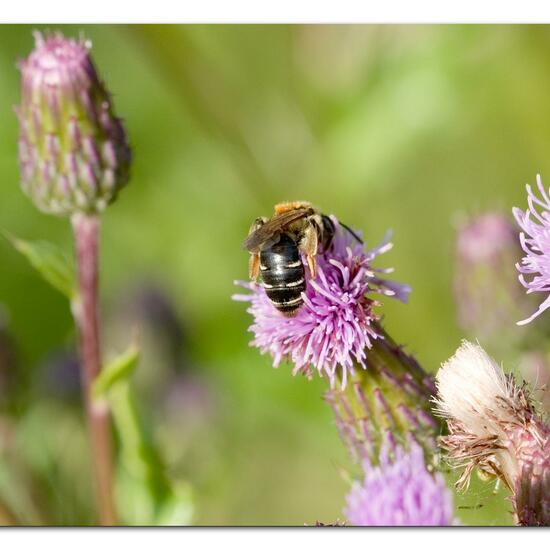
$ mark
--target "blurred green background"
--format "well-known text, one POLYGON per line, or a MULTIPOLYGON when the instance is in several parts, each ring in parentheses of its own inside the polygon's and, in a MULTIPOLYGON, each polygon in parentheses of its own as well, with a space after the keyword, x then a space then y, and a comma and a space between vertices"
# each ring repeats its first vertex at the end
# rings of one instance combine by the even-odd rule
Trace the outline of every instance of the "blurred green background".
MULTIPOLYGON (((321 399, 325 380, 293 378, 287 365, 273 371, 269 359, 248 346, 250 321, 243 304, 231 301, 235 279, 247 278, 247 256, 240 246, 254 217, 271 213, 273 204, 282 200, 308 200, 363 231, 369 245, 377 244, 388 228, 394 229, 394 250, 376 261, 379 267, 395 266, 395 278, 413 285, 410 304, 385 303, 386 328, 431 371, 452 354, 461 340, 452 293, 454 226, 460 213, 525 205, 524 183, 550 172, 550 28, 546 26, 250 25, 102 26, 55 26, 71 37, 82 33, 92 40, 94 61, 113 94, 117 113, 124 118, 134 152, 131 183, 104 215, 101 276, 106 356, 127 346, 134 325, 142 325, 143 356, 134 381, 138 408, 151 437, 164 456, 168 473, 192 485, 195 524, 300 524, 340 519, 348 486, 340 472, 350 465, 332 422, 331 412, 321 399)), ((74 331, 66 301, 43 281, 5 240, 0 240, 0 410, 0 516, 3 522, 85 524, 94 522, 86 448, 74 362, 74 331)), ((72 250, 68 221, 39 214, 19 189, 16 146, 18 128, 12 106, 19 101, 19 76, 15 63, 33 48, 32 26, 0 26, 0 227, 26 239, 47 239, 72 250)), ((476 481, 468 494, 456 498, 459 517, 467 524, 509 525, 512 519, 504 490, 476 481)))

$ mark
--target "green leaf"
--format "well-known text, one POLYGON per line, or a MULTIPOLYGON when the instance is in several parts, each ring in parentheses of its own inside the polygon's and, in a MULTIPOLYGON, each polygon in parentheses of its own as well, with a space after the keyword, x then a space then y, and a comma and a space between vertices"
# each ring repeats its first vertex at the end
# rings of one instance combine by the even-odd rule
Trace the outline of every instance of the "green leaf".
POLYGON ((71 300, 77 295, 77 289, 74 265, 64 252, 55 245, 46 241, 28 241, 18 238, 7 233, 3 233, 11 243, 29 262, 43 277, 51 285, 71 300))
POLYGON ((154 520, 154 524, 160 526, 181 526, 190 525, 194 513, 193 494, 190 484, 180 481, 172 482, 170 495, 165 500, 156 514, 154 520))
POLYGON ((129 525, 158 524, 174 524, 180 525, 189 523, 193 509, 192 497, 189 485, 182 483, 173 485, 166 473, 161 454, 140 419, 134 394, 131 387, 130 377, 136 366, 138 358, 138 348, 132 344, 127 350, 108 364, 97 379, 93 389, 95 397, 106 397, 110 406, 113 419, 120 441, 119 465, 117 479, 117 498, 124 523, 129 525))
POLYGON ((131 344, 128 349, 116 357, 111 361, 105 365, 94 383, 92 390, 92 394, 94 398, 102 397, 119 381, 128 379, 136 367, 139 356, 139 349, 135 344, 131 344))
POLYGON ((151 524, 156 525, 182 525, 189 524, 193 510, 193 502, 191 490, 188 484, 181 482, 174 483, 168 478, 161 455, 140 419, 134 394, 132 390, 130 378, 136 367, 139 357, 139 350, 136 344, 131 344, 128 349, 106 364, 95 381, 91 392, 95 399, 107 399, 120 443, 116 493, 123 522, 129 525, 151 524))

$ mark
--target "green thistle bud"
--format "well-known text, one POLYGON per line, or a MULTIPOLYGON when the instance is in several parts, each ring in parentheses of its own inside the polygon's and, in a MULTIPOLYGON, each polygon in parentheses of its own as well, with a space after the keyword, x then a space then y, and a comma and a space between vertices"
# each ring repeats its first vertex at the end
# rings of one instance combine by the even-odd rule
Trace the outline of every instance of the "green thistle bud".
POLYGON ((89 54, 90 42, 67 39, 60 34, 45 36, 35 33, 35 48, 28 57, 19 64, 22 77, 22 92, 21 103, 16 109, 20 124, 19 153, 22 187, 41 211, 59 215, 69 215, 79 212, 89 214, 99 213, 116 198, 118 191, 128 180, 131 153, 121 120, 115 116, 110 95, 99 78, 89 54))

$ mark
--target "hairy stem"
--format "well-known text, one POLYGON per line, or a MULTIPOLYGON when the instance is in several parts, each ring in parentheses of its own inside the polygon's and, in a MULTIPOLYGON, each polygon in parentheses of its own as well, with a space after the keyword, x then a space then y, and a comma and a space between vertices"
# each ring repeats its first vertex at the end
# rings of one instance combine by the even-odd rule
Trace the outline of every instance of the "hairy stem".
POLYGON ((109 410, 105 402, 92 399, 92 386, 101 369, 101 361, 98 310, 98 242, 100 222, 98 217, 76 214, 72 218, 75 243, 79 292, 72 304, 73 313, 79 334, 81 376, 91 449, 91 457, 95 490, 99 518, 101 525, 113 525, 117 522, 113 496, 113 472, 109 410))

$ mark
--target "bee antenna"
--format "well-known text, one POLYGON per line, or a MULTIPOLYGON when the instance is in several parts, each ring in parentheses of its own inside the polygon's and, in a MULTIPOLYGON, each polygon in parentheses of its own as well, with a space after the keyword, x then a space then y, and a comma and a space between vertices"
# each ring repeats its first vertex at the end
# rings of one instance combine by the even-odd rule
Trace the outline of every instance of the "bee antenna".
POLYGON ((339 221, 339 224, 353 236, 360 244, 364 244, 363 240, 349 227, 345 224, 343 222, 339 221))

